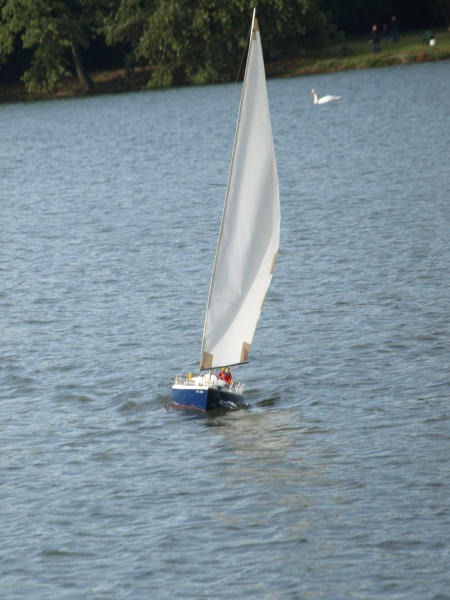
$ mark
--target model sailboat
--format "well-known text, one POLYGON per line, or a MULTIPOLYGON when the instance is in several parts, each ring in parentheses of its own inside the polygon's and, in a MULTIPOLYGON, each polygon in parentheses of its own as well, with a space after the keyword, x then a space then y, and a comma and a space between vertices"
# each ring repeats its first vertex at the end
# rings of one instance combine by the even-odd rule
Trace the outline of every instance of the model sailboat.
POLYGON ((254 11, 252 21, 249 47, 223 215, 211 281, 204 326, 199 375, 183 377, 177 375, 171 393, 174 404, 204 411, 223 406, 231 408, 244 402, 243 383, 226 383, 214 374, 214 369, 238 365, 247 362, 250 347, 271 279, 279 245, 280 223, 280 208, 277 173, 270 118, 263 58, 258 23, 254 11))

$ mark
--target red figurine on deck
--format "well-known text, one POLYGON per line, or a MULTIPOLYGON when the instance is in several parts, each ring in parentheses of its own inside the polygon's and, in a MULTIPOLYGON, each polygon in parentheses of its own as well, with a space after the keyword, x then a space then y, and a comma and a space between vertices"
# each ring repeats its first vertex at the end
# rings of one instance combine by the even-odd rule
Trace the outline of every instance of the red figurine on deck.
POLYGON ((232 381, 232 377, 230 371, 228 367, 226 367, 221 371, 220 371, 218 375, 218 379, 220 379, 227 383, 227 384, 231 386, 232 381))

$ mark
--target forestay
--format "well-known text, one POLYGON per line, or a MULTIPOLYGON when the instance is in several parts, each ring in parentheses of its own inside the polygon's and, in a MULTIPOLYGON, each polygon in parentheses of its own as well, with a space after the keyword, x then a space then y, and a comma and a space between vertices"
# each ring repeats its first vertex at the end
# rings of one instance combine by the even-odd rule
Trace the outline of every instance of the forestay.
POLYGON ((257 21, 253 15, 250 42, 228 183, 205 320, 200 368, 204 369, 234 364, 246 361, 265 297, 271 280, 279 245, 280 213, 278 182, 260 36, 257 21))

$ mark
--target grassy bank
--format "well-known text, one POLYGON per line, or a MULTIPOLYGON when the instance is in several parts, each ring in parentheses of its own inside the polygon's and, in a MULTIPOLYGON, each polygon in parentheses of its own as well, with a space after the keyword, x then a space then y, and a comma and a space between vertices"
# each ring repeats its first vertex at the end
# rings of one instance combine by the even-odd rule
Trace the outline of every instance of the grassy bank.
POLYGON ((450 31, 444 30, 434 31, 436 43, 433 47, 425 43, 424 32, 410 32, 400 35, 400 40, 396 43, 389 41, 385 44, 381 42, 379 52, 374 53, 371 46, 368 42, 368 36, 362 36, 346 39, 319 52, 282 60, 267 66, 268 76, 275 77, 289 77, 349 70, 361 69, 450 59, 450 31))
MULTIPOLYGON (((450 59, 450 31, 443 29, 434 31, 436 42, 435 46, 429 46, 425 41, 423 31, 417 32, 400 33, 400 41, 396 43, 390 41, 385 44, 381 42, 380 52, 374 53, 368 41, 368 35, 344 39, 337 43, 318 52, 307 52, 267 64, 266 68, 268 77, 290 77, 358 69, 450 59)), ((149 74, 148 69, 136 69, 131 77, 127 75, 124 69, 109 71, 102 71, 90 73, 94 86, 91 94, 102 94, 145 89, 149 74)), ((40 99, 39 97, 28 93, 21 82, 9 84, 0 84, 0 102, 14 102, 40 99)), ((60 86, 58 90, 46 98, 57 98, 81 96, 84 94, 76 78, 68 78, 60 86)))

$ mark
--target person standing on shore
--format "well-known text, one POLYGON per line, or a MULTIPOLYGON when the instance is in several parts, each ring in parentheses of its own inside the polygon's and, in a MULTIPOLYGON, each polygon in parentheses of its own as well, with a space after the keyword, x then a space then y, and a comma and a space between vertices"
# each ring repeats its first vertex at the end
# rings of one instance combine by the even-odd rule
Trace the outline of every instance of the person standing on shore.
POLYGON ((369 38, 369 43, 373 44, 372 45, 373 52, 376 53, 380 51, 380 37, 377 25, 375 23, 372 27, 369 38))
POLYGON ((398 24, 396 17, 397 16, 392 16, 391 22, 392 38, 394 42, 398 42, 399 41, 398 24))

